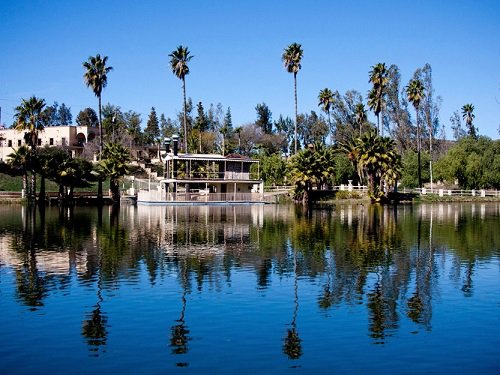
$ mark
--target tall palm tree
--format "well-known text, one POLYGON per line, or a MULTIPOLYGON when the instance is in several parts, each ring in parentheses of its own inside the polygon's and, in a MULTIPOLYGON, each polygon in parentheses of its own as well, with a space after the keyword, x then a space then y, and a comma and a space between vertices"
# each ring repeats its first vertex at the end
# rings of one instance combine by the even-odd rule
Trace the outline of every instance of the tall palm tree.
POLYGON ((184 110, 183 111, 184 133, 184 149, 187 154, 187 143, 188 138, 187 133, 187 104, 186 97, 185 76, 189 73, 189 69, 188 62, 195 56, 190 56, 190 52, 187 47, 181 45, 168 56, 171 58, 170 63, 173 74, 182 80, 184 110))
POLYGON ((107 55, 101 58, 100 53, 95 56, 90 56, 87 61, 83 62, 83 66, 86 70, 84 74, 84 81, 87 87, 90 87, 95 95, 98 99, 99 128, 99 135, 100 139, 99 148, 99 155, 100 157, 103 150, 102 118, 102 112, 101 97, 102 91, 107 85, 107 74, 114 69, 106 64, 108 59, 107 55))
POLYGON ((323 111, 327 113, 328 117, 328 122, 330 130, 331 128, 330 109, 332 104, 334 103, 334 98, 333 93, 330 89, 326 88, 322 90, 320 90, 318 97, 318 106, 321 106, 323 111))
POLYGON ((384 98, 386 94, 386 88, 388 81, 388 71, 386 67, 385 63, 379 63, 371 67, 369 74, 369 82, 373 84, 373 87, 369 94, 368 101, 369 108, 373 110, 377 117, 377 132, 383 135, 383 124, 381 129, 380 122, 380 113, 383 113, 384 105, 385 105, 384 98))
POLYGON ((421 169, 421 141, 420 136, 419 113, 419 109, 420 103, 424 96, 424 87, 421 81, 417 79, 412 79, 406 87, 406 92, 408 101, 412 103, 415 109, 416 115, 417 142, 418 173, 418 179, 419 187, 422 188, 421 169))
MULTIPOLYGON (((31 151, 30 155, 33 159, 36 154, 36 149, 38 145, 38 133, 44 129, 42 112, 45 106, 45 101, 34 96, 33 96, 27 100, 22 98, 22 104, 15 108, 16 130, 21 131, 25 131, 25 143, 29 146, 31 151)), ((31 187, 29 197, 31 201, 36 201, 36 173, 34 169, 32 169, 31 187)))
POLYGON ((475 107, 471 104, 465 104, 462 108, 462 115, 468 129, 469 135, 475 138, 477 137, 476 130, 474 126, 473 125, 473 121, 475 117, 474 112, 473 114, 474 108, 475 107))
MULTIPOLYGON (((83 67, 86 69, 84 75, 84 81, 87 87, 90 87, 95 95, 98 99, 99 129, 99 159, 101 159, 103 150, 102 118, 102 112, 101 97, 102 91, 107 85, 107 74, 114 69, 110 66, 106 66, 108 56, 101 57, 99 53, 95 56, 90 56, 87 61, 83 62, 83 67)), ((102 201, 102 178, 98 178, 98 191, 97 196, 99 205, 102 201)))
POLYGON ((298 121, 297 98, 297 74, 301 67, 301 60, 303 56, 303 51, 300 44, 296 43, 292 43, 285 49, 282 55, 282 60, 286 69, 288 73, 293 73, 294 77, 294 88, 295 110, 295 118, 294 141, 294 152, 297 153, 297 125, 298 121))
POLYGON ((362 132, 362 127, 367 121, 367 115, 365 107, 363 103, 357 103, 355 107, 355 121, 356 123, 359 127, 359 135, 361 138, 362 132))

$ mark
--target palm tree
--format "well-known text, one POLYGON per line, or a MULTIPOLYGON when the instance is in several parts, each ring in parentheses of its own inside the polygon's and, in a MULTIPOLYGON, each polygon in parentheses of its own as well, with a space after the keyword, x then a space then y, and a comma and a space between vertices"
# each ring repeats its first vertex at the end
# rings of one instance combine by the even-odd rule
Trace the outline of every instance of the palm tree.
MULTIPOLYGON (((84 74, 84 81, 87 87, 90 87, 95 95, 98 99, 99 129, 99 158, 102 158, 103 146, 102 121, 102 112, 101 97, 102 91, 107 85, 107 74, 114 69, 106 65, 108 57, 107 56, 101 57, 99 53, 95 56, 90 56, 87 61, 83 62, 83 66, 86 70, 84 74)), ((102 201, 102 179, 98 178, 98 191, 97 195, 99 205, 102 201)))
POLYGON ((373 84, 373 89, 369 92, 368 103, 369 107, 373 110, 377 117, 377 132, 383 135, 383 125, 381 129, 380 122, 380 113, 383 112, 384 106, 385 105, 384 98, 386 94, 385 90, 388 82, 388 71, 386 67, 385 63, 379 63, 374 66, 370 67, 372 68, 369 74, 369 82, 373 84))
POLYGON ((105 175, 109 176, 110 180, 110 188, 112 196, 112 199, 115 204, 119 204, 120 198, 119 181, 124 175, 128 173, 128 164, 130 161, 130 153, 124 146, 118 143, 107 143, 104 148, 103 153, 103 158, 100 162, 99 167, 105 175))
POLYGON ((83 66, 86 70, 84 74, 84 81, 87 87, 90 87, 95 95, 98 99, 99 128, 99 135, 100 139, 99 148, 99 155, 100 157, 103 150, 102 118, 102 114, 101 97, 102 91, 107 85, 107 74, 114 69, 106 65, 108 57, 106 56, 101 58, 100 53, 95 56, 90 56, 87 61, 83 62, 83 66))
POLYGON ((356 123, 359 127, 359 135, 361 138, 362 132, 362 127, 367 121, 367 115, 365 107, 363 103, 357 103, 355 107, 355 121, 356 123))
POLYGON ((22 175, 22 179, 23 191, 26 192, 28 191, 28 172, 30 167, 31 161, 31 151, 29 147, 25 145, 21 145, 23 146, 14 149, 12 153, 7 156, 9 163, 13 169, 19 171, 22 175))
POLYGON ((415 109, 416 113, 417 144, 418 171, 418 179, 419 187, 422 188, 421 169, 421 141, 420 137, 419 114, 419 109, 420 103, 424 96, 424 89, 423 85, 421 81, 417 79, 412 79, 406 87, 406 92, 408 101, 412 103, 415 109))
POLYGON ((469 133, 469 135, 473 137, 473 138, 477 138, 476 130, 474 126, 473 125, 473 121, 475 117, 474 112, 473 114, 474 108, 475 107, 471 104, 465 104, 462 108, 462 115, 468 129, 469 133))
POLYGON ((301 199, 303 203, 311 203, 311 194, 314 184, 319 188, 326 183, 330 177, 334 172, 334 157, 332 148, 324 146, 322 143, 317 143, 302 150, 290 158, 289 165, 291 178, 295 187, 295 195, 296 199, 301 199))
MULTIPOLYGON (((36 148, 38 144, 38 133, 44 129, 42 114, 45 105, 45 101, 34 96, 33 96, 27 100, 22 98, 22 104, 15 108, 15 112, 16 124, 15 129, 19 131, 25 131, 25 143, 30 147, 32 159, 36 154, 36 148)), ((32 201, 36 200, 36 172, 32 169, 31 187, 29 197, 32 201)))
POLYGON ((358 169, 363 171, 363 175, 367 175, 369 192, 370 197, 375 201, 379 201, 384 194, 381 188, 384 182, 389 187, 394 186, 396 182, 401 176, 401 165, 400 156, 396 153, 394 141, 387 137, 381 137, 377 135, 375 130, 371 129, 356 140, 356 151, 355 156, 358 169))
POLYGON ((297 153, 297 125, 298 121, 297 98, 297 74, 301 67, 301 60, 303 56, 303 51, 300 44, 292 43, 285 49, 282 55, 282 60, 286 69, 288 73, 293 73, 294 77, 294 87, 295 109, 295 118, 294 141, 294 152, 297 153))
POLYGON ((318 97, 318 106, 321 106, 323 111, 327 113, 328 117, 329 128, 331 129, 330 109, 332 104, 334 103, 334 98, 333 93, 330 89, 326 88, 322 90, 320 90, 318 97))
POLYGON ((187 63, 194 57, 190 56, 190 52, 187 47, 181 45, 168 56, 171 58, 170 63, 173 74, 182 80, 183 96, 184 112, 183 110, 184 133, 184 149, 187 154, 187 142, 188 138, 187 133, 187 105, 186 96, 185 77, 189 72, 189 68, 187 63))

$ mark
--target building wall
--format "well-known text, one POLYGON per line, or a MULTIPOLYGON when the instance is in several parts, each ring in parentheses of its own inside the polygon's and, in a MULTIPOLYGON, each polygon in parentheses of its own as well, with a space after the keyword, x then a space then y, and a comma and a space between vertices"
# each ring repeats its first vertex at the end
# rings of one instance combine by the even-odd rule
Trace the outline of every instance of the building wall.
MULTIPOLYGON (((71 126, 54 126, 46 127, 43 131, 39 132, 39 139, 38 143, 39 147, 50 146, 65 146, 70 148, 81 147, 87 142, 95 137, 98 133, 98 128, 83 126, 71 126)), ((14 129, 0 129, 0 137, 2 138, 0 141, 0 160, 5 161, 10 153, 25 143, 24 138, 24 131, 18 131, 14 129)))

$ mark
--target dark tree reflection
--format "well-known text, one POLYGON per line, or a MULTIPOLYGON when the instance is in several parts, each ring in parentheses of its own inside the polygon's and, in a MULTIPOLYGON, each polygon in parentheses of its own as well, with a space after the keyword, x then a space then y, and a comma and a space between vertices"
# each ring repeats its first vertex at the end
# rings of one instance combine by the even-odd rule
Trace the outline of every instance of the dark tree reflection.
POLYGON ((289 359, 295 360, 300 358, 303 353, 302 350, 301 340, 297 330, 296 323, 299 305, 298 296, 298 285, 297 264, 297 260, 296 251, 294 248, 293 253, 293 259, 294 281, 294 307, 293 318, 291 324, 290 323, 291 328, 287 329, 287 333, 284 339, 283 352, 287 355, 289 359))

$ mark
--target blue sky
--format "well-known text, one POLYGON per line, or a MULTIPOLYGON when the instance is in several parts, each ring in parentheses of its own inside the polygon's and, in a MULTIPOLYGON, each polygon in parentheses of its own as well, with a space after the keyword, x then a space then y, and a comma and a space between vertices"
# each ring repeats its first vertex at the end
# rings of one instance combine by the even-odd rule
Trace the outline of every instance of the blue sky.
POLYGON ((103 93, 103 102, 118 105, 125 111, 134 110, 142 114, 144 126, 151 107, 173 119, 182 107, 181 82, 171 73, 168 55, 179 45, 187 45, 194 56, 186 82, 188 96, 195 102, 202 101, 205 107, 220 102, 226 108, 230 105, 235 126, 255 121, 255 105, 265 101, 276 119, 281 115, 293 117, 293 76, 284 70, 280 59, 283 49, 292 42, 301 43, 304 51, 302 68, 298 76, 298 112, 317 110, 317 94, 325 87, 344 93, 347 89, 356 89, 365 96, 370 87, 367 76, 371 66, 379 62, 398 65, 405 85, 416 69, 429 62, 432 66, 435 93, 443 98, 440 119, 447 127, 447 137, 452 138, 448 118, 465 103, 475 104, 476 125, 481 133, 497 139, 500 122, 500 0, 456 1, 274 1, 270 0, 236 1, 104 1, 41 1, 1 0, 0 5, 1 22, 0 99, 3 122, 10 126, 15 107, 21 99, 34 95, 44 98, 48 103, 63 102, 71 108, 74 117, 85 107, 96 107, 97 100, 83 82, 82 62, 95 53, 107 55, 114 70, 108 76, 108 86, 103 93))

